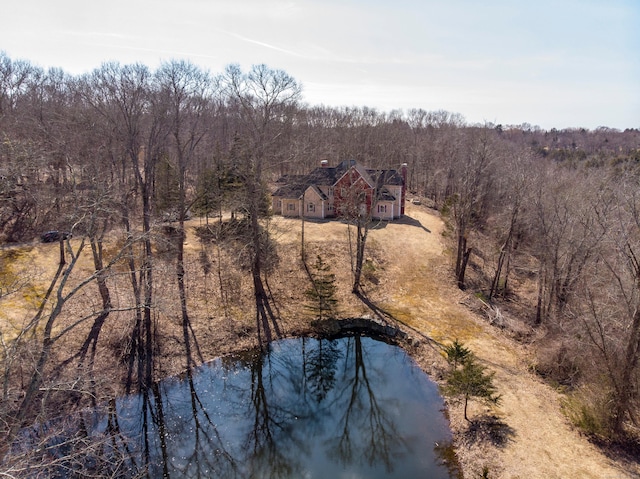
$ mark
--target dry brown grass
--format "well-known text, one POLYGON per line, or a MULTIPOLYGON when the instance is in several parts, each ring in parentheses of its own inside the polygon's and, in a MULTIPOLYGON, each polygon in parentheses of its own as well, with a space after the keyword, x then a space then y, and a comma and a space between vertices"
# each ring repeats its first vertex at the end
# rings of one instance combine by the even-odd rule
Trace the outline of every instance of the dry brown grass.
MULTIPOLYGON (((472 312, 481 310, 478 300, 460 291, 452 279, 443 222, 427 208, 409 204, 405 220, 381 225, 370 232, 367 254, 368 270, 364 289, 370 300, 402 322, 421 346, 407 348, 425 370, 437 380, 444 363, 433 343, 446 343, 457 338, 470 348, 489 369, 496 372, 495 381, 502 398, 502 406, 493 410, 470 403, 470 416, 477 418, 494 416, 505 433, 503 441, 486 440, 486 431, 492 424, 477 422, 471 432, 458 404, 447 404, 459 456, 466 478, 480 477, 483 467, 488 467, 490 478, 528 479, 565 478, 631 478, 640 471, 625 471, 625 467, 609 459, 571 427, 561 411, 562 394, 551 388, 529 371, 533 358, 528 349, 488 323, 482 315, 472 312)), ((205 359, 255 345, 255 324, 249 275, 237 270, 232 252, 224 252, 220 255, 213 244, 203 245, 196 237, 191 227, 199 225, 199 220, 192 220, 185 246, 189 311, 195 332, 205 359), (219 293, 218 271, 233 291, 224 307, 219 293), (205 276, 202 259, 204 249, 210 262, 210 272, 205 276)), ((301 222, 293 219, 274 218, 269 225, 277 242, 280 259, 277 269, 270 273, 269 282, 279 307, 285 334, 295 335, 309 330, 310 318, 304 306, 308 279, 300 264, 301 222)), ((346 225, 338 221, 309 222, 305 223, 306 250, 311 263, 319 253, 336 275, 340 313, 344 317, 371 316, 371 310, 351 292, 350 260, 346 225)), ((171 253, 164 253, 156 265, 157 291, 155 308, 162 338, 162 365, 158 375, 179 373, 184 367, 180 329, 180 315, 171 253)), ((131 314, 114 314, 104 332, 106 348, 101 353, 98 366, 112 371, 126 345, 131 314)), ((31 287, 41 290, 57 265, 51 258, 52 245, 32 245, 26 255, 33 271, 38 270, 31 287)), ((30 307, 16 300, 10 307, 2 310, 3 327, 11 320, 17 325, 30 307)), ((117 276, 110 283, 114 297, 124 305, 131 301, 126 276, 117 276)), ((96 306, 95 290, 90 289, 71 305, 69 318, 83 309, 96 306)), ((81 329, 69 337, 67 350, 72 350, 85 332, 81 329)), ((89 261, 81 263, 78 277, 91 272, 89 261)))
MULTIPOLYGON (((640 471, 625 470, 629 465, 616 463, 603 454, 577 431, 573 429, 561 411, 562 394, 554 390, 529 371, 533 356, 527 348, 487 322, 486 318, 473 312, 482 308, 477 299, 460 291, 453 282, 443 224, 440 218, 424 207, 409 205, 406 220, 387 224, 371 231, 369 239, 381 268, 379 284, 366 286, 369 296, 376 304, 394 315, 398 320, 441 344, 457 339, 465 343, 489 369, 496 372, 495 382, 502 397, 502 404, 493 411, 471 402, 469 414, 477 419, 495 416, 494 424, 504 435, 501 440, 491 441, 481 434, 470 434, 469 424, 463 419, 461 404, 448 404, 459 459, 467 478, 480 477, 484 466, 488 467, 490 478, 528 479, 567 478, 631 478, 640 471)), ((305 237, 325 253, 346 238, 345 226, 338 222, 305 224, 305 237)), ((430 347, 410 350, 424 369, 437 376, 441 363, 430 347)), ((282 231, 289 231, 280 238, 281 244, 294 244, 299 241, 299 221, 278 219, 276 223, 282 231)), ((348 270, 335 254, 333 266, 335 271, 348 270)), ((470 432, 492 426, 477 421, 470 432)), ((348 275, 342 275, 340 279, 343 289, 348 291, 348 275)), ((350 314, 358 314, 359 306, 349 301, 350 314)), ((342 251, 342 261, 349 259, 342 251)))

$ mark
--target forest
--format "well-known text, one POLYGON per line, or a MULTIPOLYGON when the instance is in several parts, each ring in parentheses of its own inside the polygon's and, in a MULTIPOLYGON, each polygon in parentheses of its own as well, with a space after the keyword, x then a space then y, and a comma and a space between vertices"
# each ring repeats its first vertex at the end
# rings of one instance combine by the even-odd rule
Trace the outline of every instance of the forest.
POLYGON ((0 58, 0 312, 2 384, 0 428, 7 440, 0 449, 3 454, 23 426, 52 417, 63 405, 71 410, 100 402, 111 394, 146 390, 172 368, 162 360, 170 349, 180 350, 180 367, 186 371, 203 361, 193 317, 184 247, 185 225, 193 216, 203 219, 218 248, 201 254, 200 271, 216 285, 219 320, 243 315, 251 319, 240 332, 261 345, 281 336, 279 303, 288 301, 273 294, 269 276, 278 266, 277 240, 267 227, 272 183, 283 175, 305 174, 325 159, 334 164, 349 158, 373 168, 396 168, 408 164, 407 191, 446 220, 452 274, 459 288, 473 293, 492 321, 536 350, 536 373, 571 395, 574 423, 593 436, 618 443, 638 441, 640 426, 640 129, 570 128, 546 130, 532 125, 470 124, 457 112, 417 110, 382 112, 366 107, 332 107, 305 104, 303 86, 287 73, 258 64, 245 71, 236 64, 214 74, 186 61, 167 61, 154 71, 141 64, 107 63, 89 73, 74 77, 57 68, 48 70, 1 53, 0 58), (34 287, 35 270, 16 268, 20 250, 48 231, 68 232, 52 245, 58 262, 43 286, 34 287), (234 304, 235 291, 246 282, 252 311, 234 304), (168 284, 176 295, 172 309, 160 308, 168 284), (172 334, 162 334, 162 321, 172 323, 172 334), (104 332, 116 329, 123 333, 118 341, 104 332), (27 300, 31 307, 12 310, 16 302, 27 300))

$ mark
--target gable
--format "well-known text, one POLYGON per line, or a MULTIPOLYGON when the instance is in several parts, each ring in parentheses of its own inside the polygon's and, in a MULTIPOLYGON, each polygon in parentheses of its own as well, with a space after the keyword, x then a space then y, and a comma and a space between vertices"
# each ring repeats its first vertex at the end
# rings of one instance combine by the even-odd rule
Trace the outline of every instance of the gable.
POLYGON ((324 201, 328 200, 328 198, 317 186, 313 185, 310 185, 305 191, 305 199, 310 200, 311 200, 315 199, 320 201, 324 201))
POLYGON ((370 188, 373 188, 375 185, 370 176, 365 169, 361 167, 357 164, 356 164, 350 168, 336 181, 335 185, 345 185, 349 186, 356 185, 360 181, 370 188))

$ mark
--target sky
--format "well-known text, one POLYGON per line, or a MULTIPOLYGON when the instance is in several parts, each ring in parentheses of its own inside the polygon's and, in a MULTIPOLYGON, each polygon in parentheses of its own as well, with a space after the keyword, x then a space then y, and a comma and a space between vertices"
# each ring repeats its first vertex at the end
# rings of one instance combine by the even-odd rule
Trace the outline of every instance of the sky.
POLYGON ((370 107, 385 113, 397 109, 445 110, 463 115, 467 122, 515 125, 526 123, 544 128, 640 128, 640 0, 179 0, 0 0, 3 19, 0 31, 0 49, 13 60, 23 59, 45 68, 56 67, 76 76, 91 71, 105 62, 142 63, 154 70, 163 60, 186 59, 214 74, 222 73, 226 65, 237 63, 246 71, 255 63, 286 71, 303 85, 303 102, 313 105, 370 107))

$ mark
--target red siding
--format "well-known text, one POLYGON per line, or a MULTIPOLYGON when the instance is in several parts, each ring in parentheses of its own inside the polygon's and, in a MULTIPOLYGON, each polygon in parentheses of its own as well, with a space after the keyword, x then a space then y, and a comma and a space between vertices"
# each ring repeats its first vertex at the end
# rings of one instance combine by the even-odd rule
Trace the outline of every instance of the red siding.
POLYGON ((351 168, 336 184, 334 190, 334 202, 336 213, 339 217, 343 213, 350 203, 358 203, 351 206, 357 208, 360 203, 358 200, 359 193, 364 193, 364 202, 366 205, 367 213, 370 211, 373 200, 373 190, 355 168, 351 168))

